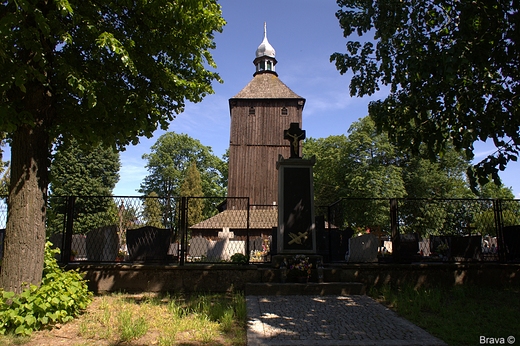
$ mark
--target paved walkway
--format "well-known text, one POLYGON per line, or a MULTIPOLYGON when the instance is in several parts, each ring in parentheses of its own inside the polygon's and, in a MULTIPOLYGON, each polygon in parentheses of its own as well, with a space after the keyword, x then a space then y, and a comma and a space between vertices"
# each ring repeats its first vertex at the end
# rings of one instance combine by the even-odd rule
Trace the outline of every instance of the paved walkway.
POLYGON ((275 346, 290 345, 294 346, 321 345, 330 346, 335 345, 376 346, 446 346, 446 344, 367 296, 362 295, 342 296, 294 296, 246 296, 248 314, 247 343, 250 346, 275 346))

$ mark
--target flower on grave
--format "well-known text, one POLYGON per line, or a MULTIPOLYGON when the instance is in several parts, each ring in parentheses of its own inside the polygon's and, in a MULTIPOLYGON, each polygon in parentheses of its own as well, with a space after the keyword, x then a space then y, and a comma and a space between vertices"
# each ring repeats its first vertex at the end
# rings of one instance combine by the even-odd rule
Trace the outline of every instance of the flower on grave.
POLYGON ((262 262, 264 259, 265 253, 259 250, 251 250, 251 252, 250 257, 252 262, 262 262))
POLYGON ((290 267, 291 271, 296 273, 297 276, 305 276, 309 277, 311 273, 312 264, 309 261, 309 257, 308 257, 304 255, 297 255, 295 256, 294 257, 293 262, 290 267))

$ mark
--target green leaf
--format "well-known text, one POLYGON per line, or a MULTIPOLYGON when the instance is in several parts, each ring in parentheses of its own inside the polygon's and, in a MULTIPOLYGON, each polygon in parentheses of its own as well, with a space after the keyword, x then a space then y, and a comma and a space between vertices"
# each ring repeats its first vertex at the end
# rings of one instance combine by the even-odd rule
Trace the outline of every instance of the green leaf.
POLYGON ((55 0, 56 5, 60 10, 61 11, 68 14, 73 14, 73 10, 68 0, 55 0))
MULTIPOLYGON (((351 95, 361 96, 370 95, 382 87, 387 87, 390 93, 384 99, 370 103, 369 114, 375 121, 378 128, 387 130, 390 137, 396 138, 401 149, 406 151, 410 146, 416 154, 420 145, 425 145, 433 161, 449 145, 473 155, 475 141, 502 138, 518 143, 520 123, 520 107, 515 97, 520 80, 516 67, 520 41, 516 16, 520 10, 520 3, 514 1, 494 2, 492 7, 487 2, 447 1, 431 1, 407 2, 371 1, 346 1, 338 1, 340 8, 336 15, 347 39, 347 51, 334 53, 330 57, 340 74, 352 71, 349 88, 351 95), (351 41, 354 33, 361 35, 370 31, 370 35, 351 41)), ((495 171, 505 169, 510 160, 500 161, 500 155, 514 154, 519 147, 503 145, 505 141, 495 141, 497 152, 478 163, 473 172, 476 176, 470 181, 473 186, 477 179, 484 182, 490 174, 498 184, 499 178, 495 171)))

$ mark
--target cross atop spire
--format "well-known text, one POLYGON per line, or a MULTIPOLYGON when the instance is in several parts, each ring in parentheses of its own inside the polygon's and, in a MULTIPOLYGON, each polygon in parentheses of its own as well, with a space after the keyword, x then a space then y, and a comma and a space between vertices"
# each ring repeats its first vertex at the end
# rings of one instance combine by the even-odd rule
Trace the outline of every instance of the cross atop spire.
POLYGON ((256 50, 256 57, 258 58, 264 56, 268 56, 274 58, 275 56, 275 51, 274 49, 268 41, 267 37, 266 22, 264 22, 264 36, 263 40, 256 50))

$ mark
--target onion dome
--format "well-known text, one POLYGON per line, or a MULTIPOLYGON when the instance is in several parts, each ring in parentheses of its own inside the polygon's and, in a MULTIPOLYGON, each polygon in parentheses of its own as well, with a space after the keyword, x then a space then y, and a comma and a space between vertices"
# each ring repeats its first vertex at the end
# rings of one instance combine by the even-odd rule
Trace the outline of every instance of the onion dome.
POLYGON ((253 62, 256 68, 255 76, 260 73, 269 73, 277 75, 275 71, 275 66, 277 62, 275 58, 275 50, 268 41, 266 31, 266 24, 264 21, 264 39, 258 47, 256 51, 256 57, 253 62))

